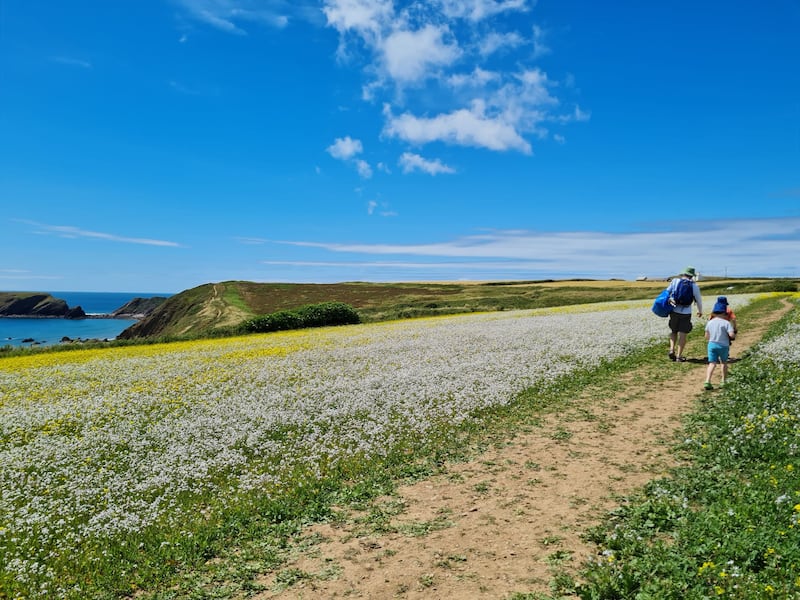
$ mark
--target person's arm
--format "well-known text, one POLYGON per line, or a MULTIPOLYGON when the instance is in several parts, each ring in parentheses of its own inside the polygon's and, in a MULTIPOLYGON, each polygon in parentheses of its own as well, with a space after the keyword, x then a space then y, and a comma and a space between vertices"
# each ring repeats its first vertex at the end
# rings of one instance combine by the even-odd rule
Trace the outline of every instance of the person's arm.
POLYGON ((703 312, 702 301, 702 296, 698 284, 695 282, 693 282, 693 290, 694 298, 697 308, 697 316, 698 318, 702 317, 703 312))
POLYGON ((733 325, 729 322, 728 333, 730 340, 735 340, 736 336, 736 331, 733 325))

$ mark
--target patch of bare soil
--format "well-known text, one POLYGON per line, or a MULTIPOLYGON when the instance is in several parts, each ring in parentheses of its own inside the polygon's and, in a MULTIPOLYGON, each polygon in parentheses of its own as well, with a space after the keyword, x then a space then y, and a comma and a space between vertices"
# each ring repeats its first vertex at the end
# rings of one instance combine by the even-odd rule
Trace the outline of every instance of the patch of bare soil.
MULTIPOLYGON (((288 564, 278 573, 265 574, 259 582, 271 590, 255 596, 260 599, 370 598, 433 599, 503 599, 518 593, 552 594, 549 586, 556 568, 575 574, 597 550, 580 537, 619 502, 619 497, 666 473, 675 462, 670 450, 683 417, 703 394, 705 364, 703 340, 691 344, 688 363, 671 363, 667 358, 666 334, 663 368, 656 372, 632 372, 613 389, 588 389, 564 410, 543 418, 541 427, 513 435, 503 447, 493 447, 470 462, 448 465, 444 473, 399 489, 396 496, 378 499, 374 508, 392 516, 391 527, 371 530, 354 513, 342 523, 311 526, 288 564)), ((760 339, 768 325, 781 315, 766 315, 757 326, 742 330, 733 347, 731 373, 735 373, 735 358, 760 339)))

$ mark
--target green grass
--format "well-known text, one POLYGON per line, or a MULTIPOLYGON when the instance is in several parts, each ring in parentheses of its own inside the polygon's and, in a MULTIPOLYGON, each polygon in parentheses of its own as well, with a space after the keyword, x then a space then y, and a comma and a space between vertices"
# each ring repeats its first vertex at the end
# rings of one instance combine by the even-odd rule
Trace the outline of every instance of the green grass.
POLYGON ((225 284, 222 296, 224 301, 231 306, 238 308, 245 313, 253 315, 251 307, 245 302, 240 293, 238 286, 225 284))
MULTIPOLYGON (((800 597, 800 414, 800 370, 797 363, 761 359, 756 349, 747 361, 737 364, 733 383, 711 401, 706 400, 688 420, 680 450, 682 465, 665 478, 652 482, 610 515, 608 522, 590 533, 590 539, 598 544, 597 561, 582 574, 586 582, 577 588, 580 599, 593 600, 618 598, 659 599, 734 598, 743 600, 800 597)), ((770 331, 769 338, 785 332, 791 323, 800 324, 797 309, 770 331)), ((800 339, 794 328, 795 346, 800 339)), ((749 319, 754 312, 743 313, 749 319)))

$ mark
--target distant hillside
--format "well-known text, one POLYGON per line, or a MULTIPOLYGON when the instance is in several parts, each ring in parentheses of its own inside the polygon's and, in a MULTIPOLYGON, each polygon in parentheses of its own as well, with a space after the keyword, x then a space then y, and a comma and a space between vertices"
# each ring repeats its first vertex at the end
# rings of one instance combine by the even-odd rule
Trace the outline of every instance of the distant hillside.
POLYGON ((111 316, 115 318, 132 318, 141 319, 150 314, 164 302, 168 298, 156 296, 148 298, 135 298, 111 313, 111 316))
POLYGON ((0 317, 46 317, 79 318, 86 317, 85 313, 81 307, 70 308, 64 300, 45 293, 27 292, 0 292, 0 317))
MULTIPOLYGON (((364 322, 442 314, 534 308, 596 302, 653 298, 665 285, 664 281, 537 280, 513 282, 381 283, 292 284, 233 281, 205 284, 169 297, 144 318, 121 333, 120 339, 196 336, 205 335, 216 329, 233 327, 252 317, 324 302, 342 302, 354 307, 364 322)), ((704 295, 775 291, 776 281, 785 282, 782 286, 798 286, 794 280, 751 279, 745 280, 720 279, 700 282, 704 295)))

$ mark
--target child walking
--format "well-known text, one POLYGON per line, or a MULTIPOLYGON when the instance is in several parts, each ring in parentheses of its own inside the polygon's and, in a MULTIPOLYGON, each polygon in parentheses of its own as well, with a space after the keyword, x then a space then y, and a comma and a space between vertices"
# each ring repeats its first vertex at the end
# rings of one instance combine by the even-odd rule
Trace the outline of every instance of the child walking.
POLYGON ((707 354, 709 359, 704 387, 707 391, 713 389, 711 379, 717 364, 721 362, 722 368, 721 386, 725 385, 727 376, 729 355, 731 340, 735 340, 736 334, 734 327, 729 320, 727 302, 716 301, 711 316, 705 327, 705 338, 708 342, 707 354))
MULTIPOLYGON (((728 319, 731 323, 734 329, 734 333, 738 333, 737 323, 735 314, 733 310, 729 304, 726 296, 717 296, 717 305, 724 305, 726 310, 726 314, 728 319)), ((710 318, 714 317, 713 313, 710 318)))

